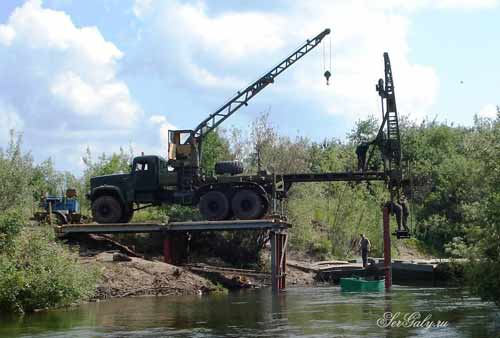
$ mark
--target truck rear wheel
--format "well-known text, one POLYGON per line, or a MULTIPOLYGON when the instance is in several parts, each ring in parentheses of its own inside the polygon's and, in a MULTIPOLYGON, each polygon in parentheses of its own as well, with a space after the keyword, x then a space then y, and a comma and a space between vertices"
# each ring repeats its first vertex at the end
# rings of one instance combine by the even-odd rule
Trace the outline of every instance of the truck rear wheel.
POLYGON ((201 197, 199 205, 199 209, 203 217, 209 220, 222 220, 227 219, 230 210, 229 206, 229 202, 225 194, 219 191, 210 191, 201 197))
POLYGON ((97 198, 92 204, 92 213, 94 220, 98 223, 119 223, 123 216, 123 208, 120 202, 113 196, 105 195, 97 198))
POLYGON ((233 197, 231 202, 232 210, 234 214, 237 219, 247 220, 252 219, 259 219, 266 213, 266 208, 262 198, 258 193, 252 190, 240 190, 233 197))

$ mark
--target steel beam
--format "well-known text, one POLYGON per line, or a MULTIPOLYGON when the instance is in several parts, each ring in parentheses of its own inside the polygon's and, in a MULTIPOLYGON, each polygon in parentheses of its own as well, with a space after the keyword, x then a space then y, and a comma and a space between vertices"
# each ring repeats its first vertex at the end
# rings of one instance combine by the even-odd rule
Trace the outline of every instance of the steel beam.
POLYGON ((166 231, 182 231, 205 230, 274 230, 285 229, 291 227, 289 223, 276 219, 263 219, 259 220, 239 220, 217 221, 184 222, 174 222, 167 224, 166 231))
POLYGON ((63 235, 73 233, 144 233, 163 232, 165 233, 177 231, 217 231, 224 230, 228 231, 245 230, 277 230, 290 228, 292 225, 278 219, 264 219, 260 220, 238 220, 216 221, 182 222, 160 223, 162 222, 150 223, 127 223, 105 224, 70 224, 57 227, 58 232, 63 235))
POLYGON ((367 171, 365 172, 342 172, 320 173, 287 174, 283 175, 283 179, 285 183, 317 182, 342 181, 352 181, 356 182, 369 181, 381 181, 385 180, 386 175, 384 172, 374 171, 367 171))
POLYGON ((107 233, 144 233, 161 232, 164 227, 163 223, 118 223, 116 224, 73 224, 63 225, 56 228, 59 234, 82 233, 94 233, 98 234, 107 233))

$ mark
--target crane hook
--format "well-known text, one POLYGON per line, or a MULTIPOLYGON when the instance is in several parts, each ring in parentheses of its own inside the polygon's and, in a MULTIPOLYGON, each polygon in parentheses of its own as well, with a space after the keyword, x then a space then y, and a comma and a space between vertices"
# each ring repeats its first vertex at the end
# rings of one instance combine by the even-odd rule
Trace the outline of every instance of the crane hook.
POLYGON ((326 84, 329 85, 329 80, 331 76, 331 72, 328 70, 326 70, 324 74, 324 75, 326 79, 326 84))

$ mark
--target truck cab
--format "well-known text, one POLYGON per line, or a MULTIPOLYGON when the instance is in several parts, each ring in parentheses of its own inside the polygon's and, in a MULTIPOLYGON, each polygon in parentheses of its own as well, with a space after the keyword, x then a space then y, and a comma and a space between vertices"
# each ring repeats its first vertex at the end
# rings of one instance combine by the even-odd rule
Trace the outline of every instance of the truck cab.
POLYGON ((91 185, 91 190, 87 196, 90 200, 92 205, 92 213, 95 220, 100 223, 111 223, 130 222, 134 211, 133 207, 134 203, 139 204, 160 204, 163 202, 168 202, 172 200, 172 191, 175 187, 177 183, 177 175, 173 170, 169 170, 168 162, 160 156, 147 155, 135 157, 133 160, 130 173, 124 174, 116 174, 93 177, 90 181, 91 185))

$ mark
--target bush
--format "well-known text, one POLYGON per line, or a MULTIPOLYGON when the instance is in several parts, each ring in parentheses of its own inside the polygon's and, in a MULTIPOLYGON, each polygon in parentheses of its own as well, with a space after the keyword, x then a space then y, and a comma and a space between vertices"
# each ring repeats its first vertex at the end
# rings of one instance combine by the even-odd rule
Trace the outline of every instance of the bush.
POLYGON ((0 254, 6 250, 11 247, 15 237, 21 230, 22 226, 22 216, 20 211, 14 210, 10 210, 0 215, 0 254))
POLYGON ((12 240, 12 244, 4 253, 0 254, 0 311, 7 312, 30 312, 38 309, 68 305, 79 300, 86 299, 92 295, 99 276, 97 270, 93 267, 84 266, 77 261, 77 254, 71 252, 64 246, 54 241, 53 231, 48 228, 38 228, 34 229, 24 228, 22 232, 12 240))

